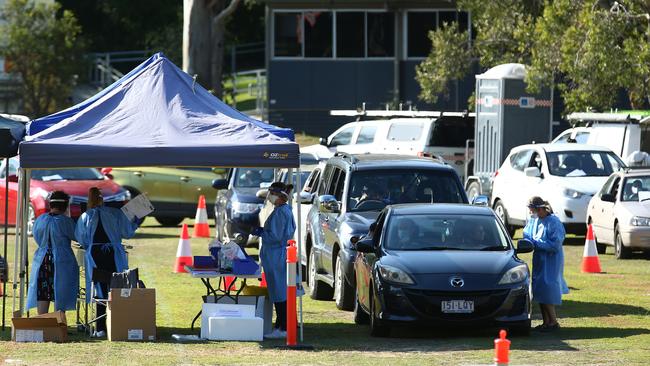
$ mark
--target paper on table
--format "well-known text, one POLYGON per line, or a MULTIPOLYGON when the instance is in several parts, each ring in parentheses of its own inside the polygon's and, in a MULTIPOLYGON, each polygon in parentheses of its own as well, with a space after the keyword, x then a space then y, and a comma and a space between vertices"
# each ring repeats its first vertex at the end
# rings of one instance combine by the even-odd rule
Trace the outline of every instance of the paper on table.
POLYGON ((141 194, 136 197, 130 201, 121 208, 122 212, 126 215, 129 220, 133 221, 135 217, 140 218, 144 217, 150 213, 154 211, 154 207, 146 196, 145 194, 141 194))

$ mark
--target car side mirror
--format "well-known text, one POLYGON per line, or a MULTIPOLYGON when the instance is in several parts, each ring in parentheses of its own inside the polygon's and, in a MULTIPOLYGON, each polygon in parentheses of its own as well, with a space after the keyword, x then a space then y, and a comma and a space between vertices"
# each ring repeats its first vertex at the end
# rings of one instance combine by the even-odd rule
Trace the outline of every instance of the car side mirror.
POLYGON ((601 201, 608 202, 612 202, 612 203, 616 202, 616 199, 614 195, 605 193, 600 196, 601 201))
POLYGON ((319 197, 319 211, 322 213, 340 213, 340 207, 339 203, 334 196, 330 195, 324 195, 319 197))
POLYGON ((322 137, 319 140, 319 144, 325 146, 327 146, 327 139, 322 137))
POLYGON ((17 183, 18 181, 18 176, 16 175, 9 175, 8 177, 8 181, 11 182, 17 183))
POLYGON ((518 254, 529 253, 533 251, 534 249, 534 245, 530 240, 526 239, 520 239, 517 243, 516 253, 518 254))
MULTIPOLYGON (((365 253, 371 253, 375 252, 375 248, 373 240, 369 238, 365 237, 363 238, 358 238, 356 242, 353 242, 354 247, 358 252, 365 253)), ((354 237, 350 240, 354 239, 354 237)))
POLYGON ((534 177, 536 178, 541 177, 541 172, 539 168, 535 167, 529 167, 525 168, 524 172, 527 177, 534 177))
POLYGON ((228 188, 228 180, 224 179, 216 179, 212 181, 212 187, 215 189, 219 190, 228 188))
POLYGON ((309 204, 313 202, 313 194, 309 192, 301 191, 295 195, 299 196, 297 197, 298 201, 302 204, 309 204))
POLYGON ((477 195, 479 196, 475 196, 472 200, 472 205, 479 206, 488 207, 489 205, 489 199, 487 196, 483 195, 477 195))
POLYGON ((262 199, 266 199, 268 194, 268 189, 261 189, 256 192, 256 197, 262 199))

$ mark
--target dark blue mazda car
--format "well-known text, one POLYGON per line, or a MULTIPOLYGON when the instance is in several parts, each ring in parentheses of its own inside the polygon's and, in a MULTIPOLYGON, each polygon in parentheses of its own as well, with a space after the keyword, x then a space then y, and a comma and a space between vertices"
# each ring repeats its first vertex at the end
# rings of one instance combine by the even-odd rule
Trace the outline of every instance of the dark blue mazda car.
POLYGON ((530 242, 521 242, 516 250, 501 222, 490 208, 455 204, 406 204, 386 207, 372 226, 368 235, 360 239, 353 238, 358 253, 355 264, 357 294, 354 315, 356 324, 370 323, 371 336, 388 336, 392 327, 398 325, 418 325, 488 327, 494 326, 505 327, 516 333, 529 334, 531 320, 529 267, 516 254, 533 251, 530 242))

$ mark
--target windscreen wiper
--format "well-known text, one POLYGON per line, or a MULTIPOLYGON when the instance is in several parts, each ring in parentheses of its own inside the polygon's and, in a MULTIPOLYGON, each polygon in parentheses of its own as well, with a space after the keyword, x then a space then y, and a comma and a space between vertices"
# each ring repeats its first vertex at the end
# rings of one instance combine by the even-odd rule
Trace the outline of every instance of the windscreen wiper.
POLYGON ((507 249, 506 247, 502 246, 490 246, 479 249, 482 251, 503 251, 507 249))
POLYGON ((418 248, 412 249, 415 250, 460 250, 458 251, 466 250, 466 249, 455 247, 447 247, 431 246, 433 247, 428 247, 418 248))

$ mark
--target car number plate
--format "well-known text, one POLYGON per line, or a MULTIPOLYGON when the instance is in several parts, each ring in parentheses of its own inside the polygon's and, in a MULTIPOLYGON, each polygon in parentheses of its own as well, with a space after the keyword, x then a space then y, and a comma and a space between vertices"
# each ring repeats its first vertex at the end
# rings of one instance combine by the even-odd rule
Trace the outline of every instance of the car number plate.
POLYGON ((449 301, 441 301, 441 311, 444 313, 474 313, 474 302, 465 300, 451 300, 449 301))

